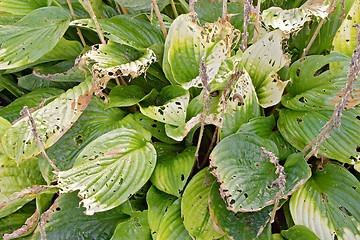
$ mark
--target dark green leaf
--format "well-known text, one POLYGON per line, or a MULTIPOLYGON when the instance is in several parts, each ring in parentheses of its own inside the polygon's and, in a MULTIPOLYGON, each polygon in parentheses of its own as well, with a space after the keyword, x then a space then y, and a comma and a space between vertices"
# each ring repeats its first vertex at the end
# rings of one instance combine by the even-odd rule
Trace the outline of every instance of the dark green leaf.
POLYGON ((291 229, 281 231, 281 235, 287 239, 288 240, 306 240, 311 239, 316 240, 320 240, 310 229, 302 225, 296 225, 290 228, 291 229))

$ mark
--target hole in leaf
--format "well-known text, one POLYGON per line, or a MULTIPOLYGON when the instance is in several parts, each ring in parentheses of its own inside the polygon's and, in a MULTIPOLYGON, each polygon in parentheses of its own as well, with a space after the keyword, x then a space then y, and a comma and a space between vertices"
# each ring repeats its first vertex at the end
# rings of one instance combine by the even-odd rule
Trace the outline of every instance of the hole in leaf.
POLYGON ((316 71, 313 76, 316 77, 320 75, 326 71, 329 70, 329 64, 327 64, 325 65, 316 71))
POLYGON ((244 197, 247 198, 248 198, 248 194, 246 193, 244 193, 244 197))

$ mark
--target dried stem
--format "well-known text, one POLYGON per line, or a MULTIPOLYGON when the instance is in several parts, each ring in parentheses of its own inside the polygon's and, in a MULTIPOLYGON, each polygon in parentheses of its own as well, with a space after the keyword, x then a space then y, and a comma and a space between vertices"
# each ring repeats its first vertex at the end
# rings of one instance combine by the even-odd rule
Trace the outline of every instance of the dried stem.
POLYGON ((320 147, 330 135, 331 131, 336 127, 340 127, 341 123, 341 119, 342 113, 348 101, 352 94, 354 84, 358 75, 360 71, 360 25, 355 23, 354 27, 357 26, 357 46, 353 53, 348 72, 347 79, 347 83, 345 87, 342 91, 340 95, 341 99, 339 103, 335 107, 334 113, 326 124, 322 129, 319 135, 305 147, 302 151, 304 153, 311 149, 312 149, 305 158, 307 161, 312 155, 317 154, 320 147))
POLYGON ((156 2, 156 0, 151 0, 155 11, 157 17, 160 25, 165 39, 166 39, 167 35, 167 33, 162 17, 160 11, 156 2))
POLYGON ((216 127, 214 132, 213 135, 211 142, 208 148, 208 150, 204 158, 204 160, 202 164, 200 165, 200 169, 204 168, 206 164, 211 152, 213 149, 215 142, 216 142, 218 133, 220 129, 219 127, 216 127))
POLYGON ((24 106, 21 112, 19 112, 23 115, 27 115, 29 117, 30 125, 31 123, 33 133, 35 138, 37 142, 38 147, 41 151, 42 154, 47 160, 54 170, 58 172, 59 171, 58 169, 50 158, 49 158, 44 149, 45 147, 43 141, 39 135, 36 128, 36 124, 27 106, 24 106))
MULTIPOLYGON (((86 42, 85 41, 81 31, 80 28, 76 27, 77 33, 80 39, 83 46, 86 46, 86 42)), ((75 19, 76 21, 76 16, 74 11, 70 0, 67 0, 68 5, 72 16, 74 21, 75 19)))
POLYGON ((254 31, 253 42, 254 44, 257 40, 257 39, 260 27, 260 14, 261 2, 262 1, 258 0, 256 8, 255 17, 254 31))
POLYGON ((254 0, 244 0, 244 20, 243 31, 244 31, 242 35, 242 42, 240 46, 241 51, 243 51, 243 52, 247 49, 247 45, 248 35, 249 35, 247 30, 249 22, 250 22, 250 18, 253 1, 254 0))
POLYGON ((89 11, 90 15, 92 18, 95 24, 95 28, 96 27, 99 38, 102 44, 106 44, 106 42, 100 27, 100 25, 94 12, 89 1, 90 0, 84 0, 85 3, 89 11))
POLYGON ((227 0, 223 0, 223 4, 222 15, 222 19, 224 22, 227 21, 227 0))
POLYGON ((194 7, 196 2, 198 1, 196 0, 189 0, 189 7, 192 19, 193 22, 196 23, 196 15, 194 7))
POLYGON ((119 4, 115 1, 115 5, 116 9, 120 16, 121 15, 122 15, 119 4))
POLYGON ((171 5, 175 18, 179 17, 178 16, 178 13, 175 5, 174 0, 171 0, 171 5))
POLYGON ((124 15, 128 15, 129 13, 126 8, 121 5, 120 6, 120 7, 124 15))
POLYGON ((343 21, 344 20, 346 16, 345 15, 345 0, 342 0, 341 3, 341 8, 342 12, 341 17, 341 21, 343 21))

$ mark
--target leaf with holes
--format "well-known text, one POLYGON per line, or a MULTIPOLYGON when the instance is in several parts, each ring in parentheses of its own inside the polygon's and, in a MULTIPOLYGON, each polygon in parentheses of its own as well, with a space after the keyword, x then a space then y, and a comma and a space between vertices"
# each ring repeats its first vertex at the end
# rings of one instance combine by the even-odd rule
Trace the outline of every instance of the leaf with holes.
POLYGON ((0 2, 0 8, 2 11, 18 15, 25 15, 30 13, 30 12, 39 8, 51 6, 49 5, 53 2, 50 0, 29 0, 31 1, 17 0, 13 1, 9 0, 4 0, 0 2))
MULTIPOLYGON (((32 115, 36 125, 36 129, 39 135, 45 144, 45 148, 52 146, 75 122, 85 109, 91 100, 92 91, 91 76, 86 81, 62 94, 46 106, 35 111, 32 115)), ((40 153, 40 150, 38 146, 28 117, 25 117, 13 125, 2 137, 2 143, 5 153, 12 158, 18 163, 26 159, 28 159, 40 153)))
POLYGON ((348 14, 341 25, 334 39, 333 40, 334 50, 335 52, 339 52, 351 57, 356 47, 356 38, 357 34, 356 27, 354 27, 354 24, 360 24, 360 2, 359 0, 355 0, 348 14))
POLYGON ((156 167, 153 174, 150 179, 154 186, 160 190, 166 193, 176 196, 180 196, 183 191, 185 185, 192 169, 195 159, 195 155, 196 147, 193 146, 186 149, 182 152, 174 156, 170 155, 162 161, 157 163, 156 167))
POLYGON ((151 231, 152 238, 154 239, 158 239, 157 234, 159 230, 160 224, 169 208, 175 201, 177 198, 171 195, 165 194, 167 193, 162 192, 155 187, 151 186, 146 196, 146 200, 148 207, 148 220, 151 231))
POLYGON ((214 149, 210 156, 210 166, 215 168, 212 172, 221 184, 221 191, 223 199, 226 200, 229 210, 236 212, 251 212, 258 211, 265 207, 274 203, 278 192, 282 198, 286 198, 302 185, 311 176, 311 172, 304 158, 303 154, 296 153, 289 156, 284 165, 284 168, 277 163, 278 150, 276 146, 272 141, 263 139, 255 135, 244 133, 236 133, 222 140, 214 149))
MULTIPOLYGON (((121 208, 116 208, 111 211, 104 213, 97 213, 92 216, 88 216, 83 213, 85 208, 79 206, 79 200, 75 193, 70 193, 62 194, 56 199, 54 203, 43 216, 43 225, 47 239, 57 240, 64 239, 100 239, 98 238, 110 239, 114 232, 116 227, 116 223, 127 220, 129 216, 121 212, 121 208)), ((33 239, 40 239, 40 232, 38 226, 34 233, 33 239)))
POLYGON ((267 34, 251 46, 244 52, 241 63, 249 74, 252 80, 262 107, 269 107, 275 105, 280 102, 282 94, 287 83, 280 80, 276 72, 280 70, 283 67, 289 64, 289 60, 286 54, 283 53, 282 46, 282 42, 284 38, 283 34, 280 30, 276 30, 267 34))
MULTIPOLYGON (((99 23, 103 33, 105 37, 112 41, 140 50, 146 48, 148 48, 153 45, 159 43, 162 45, 164 42, 164 38, 160 30, 151 24, 149 22, 131 15, 121 15, 110 18, 99 19, 99 23)), ((70 26, 77 26, 77 27, 90 29, 96 32, 97 31, 94 22, 90 19, 82 19, 71 22, 70 26)))
POLYGON ((273 208, 273 206, 269 206, 257 212, 251 213, 235 213, 227 209, 227 205, 222 198, 219 191, 220 185, 218 182, 214 182, 211 187, 208 199, 209 205, 209 209, 211 217, 218 231, 222 232, 233 239, 255 239, 258 234, 261 233, 258 239, 264 240, 266 239, 270 239, 271 231, 271 226, 268 222, 270 217, 269 215, 273 208))
POLYGON ((206 65, 206 72, 209 78, 208 82, 211 82, 215 76, 221 64, 226 58, 230 56, 230 52, 231 44, 235 36, 232 32, 233 28, 229 22, 221 23, 219 22, 209 25, 208 28, 203 28, 192 21, 190 14, 182 15, 175 19, 170 28, 165 44, 163 63, 163 69, 166 76, 172 84, 182 84, 186 89, 194 86, 201 87, 202 85, 201 79, 199 75, 199 67, 200 61, 204 53, 206 53, 205 63, 206 65))
POLYGON ((288 72, 288 79, 291 79, 291 83, 286 87, 288 94, 284 95, 282 99, 282 104, 288 108, 295 110, 334 110, 336 103, 333 98, 342 91, 341 90, 347 84, 347 74, 350 62, 350 57, 337 53, 333 53, 326 56, 309 56, 302 62, 298 61, 293 63, 288 72))
POLYGON ((214 227, 214 223, 213 219, 211 219, 208 207, 209 203, 208 199, 211 187, 213 183, 216 179, 210 174, 206 168, 204 168, 193 177, 187 186, 184 192, 181 203, 181 211, 184 218, 184 225, 193 239, 216 239, 222 236, 224 234, 218 233, 214 227))
POLYGON ((275 118, 273 115, 267 117, 263 117, 263 116, 252 119, 247 123, 241 126, 239 130, 241 132, 246 132, 255 134, 262 138, 271 140, 277 145, 279 152, 279 159, 284 160, 291 154, 295 152, 296 150, 290 143, 286 141, 277 129, 275 118))
POLYGON ((307 227, 312 231, 321 239, 356 239, 360 238, 360 204, 358 200, 360 197, 360 183, 354 176, 343 167, 335 164, 323 164, 324 171, 317 170, 304 186, 295 192, 290 201, 290 212, 296 225, 303 225, 307 227))
POLYGON ((14 101, 10 104, 0 110, 0 116, 4 117, 5 118, 9 121, 11 122, 21 117, 20 112, 24 106, 28 106, 29 109, 35 107, 36 107, 42 103, 42 101, 48 98, 53 99, 58 95, 64 92, 64 91, 60 89, 50 88, 44 88, 46 89, 42 89, 36 90, 22 96, 14 101))
POLYGON ((81 202, 86 209, 85 214, 91 215, 97 212, 101 212, 109 210, 125 202, 130 196, 138 191, 149 179, 156 165, 156 152, 150 141, 150 134, 143 135, 141 131, 127 128, 118 128, 101 136, 86 146, 79 155, 75 161, 73 168, 69 170, 58 172, 58 178, 59 186, 66 192, 80 190, 78 195, 83 199, 81 202))
POLYGON ((189 101, 190 96, 188 91, 179 86, 173 85, 164 87, 160 93, 157 98, 158 105, 153 105, 146 107, 140 105, 140 109, 141 113, 148 117, 161 122, 172 125, 176 126, 180 126, 184 124, 186 119, 186 111, 189 101))
POLYGON ((34 62, 53 49, 67 29, 70 22, 70 15, 63 9, 56 7, 45 7, 33 11, 27 15, 15 24, 13 25, 2 25, 0 28, 0 40, 1 44, 0 53, 0 69, 10 69, 19 67, 34 62))
MULTIPOLYGON (((338 131, 332 131, 330 134, 330 138, 326 139, 319 149, 319 154, 326 157, 340 161, 345 163, 354 164, 359 161, 360 155, 359 156, 360 149, 359 145, 360 139, 359 127, 358 127, 360 119, 360 109, 356 108, 352 108, 343 112, 341 119, 341 125, 338 131)), ((319 111, 313 112, 301 111, 297 111, 286 109, 281 109, 279 113, 278 127, 280 132, 286 140, 299 150, 301 150, 310 142, 317 137, 323 127, 334 113, 331 111, 319 111)))
POLYGON ((31 217, 35 210, 35 204, 29 203, 14 213, 5 217, 1 218, 0 219, 0 236, 3 236, 3 234, 11 234, 14 230, 19 228, 23 226, 28 218, 31 217))
POLYGON ((47 187, 40 187, 45 183, 41 176, 41 173, 38 168, 38 164, 36 158, 29 159, 28 161, 21 163, 18 167, 15 161, 2 154, 1 153, 0 162, 0 179, 1 177, 0 186, 0 218, 8 215, 14 212, 20 208, 27 203, 34 199, 38 193, 42 192, 47 187))

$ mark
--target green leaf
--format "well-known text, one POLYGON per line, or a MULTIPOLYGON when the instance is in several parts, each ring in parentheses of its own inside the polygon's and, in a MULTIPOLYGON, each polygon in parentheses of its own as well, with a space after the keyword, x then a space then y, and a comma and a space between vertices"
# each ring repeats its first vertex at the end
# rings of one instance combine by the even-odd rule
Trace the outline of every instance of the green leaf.
MULTIPOLYGON (((150 11, 151 5, 151 0, 134 0, 130 1, 124 0, 116 0, 117 4, 118 3, 128 10, 133 11, 150 11)), ((170 2, 170 0, 157 0, 156 2, 158 6, 160 11, 162 11, 166 5, 167 6, 170 2)))
POLYGON ((221 185, 217 182, 213 182, 209 195, 209 209, 211 217, 215 224, 217 230, 224 233, 232 239, 255 239, 259 232, 262 231, 262 232, 258 239, 270 239, 271 233, 271 225, 267 224, 269 220, 270 216, 269 215, 273 208, 273 206, 269 206, 257 212, 251 213, 235 213, 227 209, 227 205, 221 197, 219 189, 221 185))
POLYGON ((22 96, 0 110, 0 116, 4 117, 5 118, 9 121, 11 122, 21 117, 20 112, 24 106, 28 106, 29 109, 35 107, 36 107, 42 103, 42 101, 48 98, 53 98, 60 94, 64 92, 63 90, 52 88, 44 88, 46 89, 42 89, 36 90, 22 96))
POLYGON ((14 213, 5 217, 1 218, 0 219, 0 236, 3 236, 3 234, 9 234, 13 232, 14 230, 19 228, 23 226, 26 220, 34 213, 35 209, 35 205, 30 203, 29 203, 14 213))
POLYGON ((184 226, 188 231, 192 238, 199 239, 216 239, 222 236, 224 234, 218 233, 214 227, 214 222, 210 215, 208 207, 210 201, 208 200, 211 187, 213 183, 216 179, 210 174, 206 168, 204 168, 193 177, 187 186, 182 197, 181 208, 182 215, 184 216, 184 226))
POLYGON ((15 23, 20 20, 23 16, 19 15, 12 14, 7 12, 1 12, 0 15, 0 25, 10 25, 15 23))
POLYGON ((152 186, 151 186, 146 196, 146 200, 148 205, 148 220, 151 231, 151 236, 152 234, 153 239, 157 239, 157 234, 159 230, 160 226, 165 214, 167 213, 169 208, 174 202, 177 198, 160 191, 156 187, 152 186))
POLYGON ((262 138, 272 140, 276 144, 279 151, 279 159, 284 160, 291 154, 295 152, 296 150, 291 144, 284 139, 276 127, 275 116, 271 115, 267 117, 259 117, 252 119, 247 123, 241 126, 239 130, 241 132, 246 132, 255 134, 262 138))
MULTIPOLYGON (((5 133, 11 126, 11 123, 4 118, 2 117, 0 117, 0 137, 2 137, 5 133)), ((2 153, 2 150, 1 151, 2 153)))
POLYGON ((50 0, 14 0, 4 0, 0 2, 0 7, 1 11, 3 11, 14 14, 19 15, 25 15, 30 13, 30 12, 39 8, 51 6, 49 5, 53 2, 50 0))
MULTIPOLYGON (((127 215, 121 212, 121 208, 119 207, 105 213, 97 213, 92 216, 88 216, 83 213, 85 208, 79 206, 80 199, 78 199, 75 192, 73 193, 61 194, 60 196, 46 213, 47 213, 43 220, 44 224, 43 226, 45 230, 47 239, 57 240, 64 239, 110 239, 114 232, 116 227, 116 223, 129 219, 127 215)), ((35 230, 33 239, 40 239, 39 227, 35 230)))
POLYGON ((96 17, 99 18, 100 18, 103 13, 103 5, 104 5, 102 1, 100 0, 88 0, 90 1, 82 0, 78 0, 86 11, 91 15, 91 9, 94 12, 96 17), (89 7, 88 3, 89 1, 90 5, 89 7))
POLYGON ((359 0, 355 0, 348 14, 345 18, 338 31, 334 39, 333 40, 334 50, 335 52, 339 52, 351 57, 356 47, 356 41, 357 31, 355 26, 354 28, 354 24, 360 24, 360 2, 359 0))
POLYGON ((305 240, 309 239, 320 240, 310 229, 302 225, 296 225, 286 230, 281 231, 281 235, 287 239, 288 240, 305 240))
MULTIPOLYGON (((280 132, 288 142, 299 150, 301 150, 310 142, 317 137, 323 127, 334 113, 331 111, 317 111, 315 112, 297 111, 285 109, 281 109, 279 113, 278 127, 280 132)), ((359 160, 358 146, 360 141, 359 137, 360 135, 358 126, 360 119, 360 109, 354 108, 343 112, 341 119, 341 125, 338 131, 332 131, 329 138, 320 146, 319 153, 323 156, 340 161, 345 163, 354 164, 359 160)))
POLYGON ((61 38, 67 29, 70 22, 70 15, 65 11, 57 7, 45 7, 33 11, 27 15, 15 24, 13 25, 4 25, 0 26, 0 41, 2 44, 0 50, 0 69, 10 69, 20 67, 34 62, 44 55, 52 50, 61 38))
POLYGON ((163 161, 159 161, 156 166, 153 174, 150 179, 154 186, 160 190, 166 193, 176 196, 180 196, 183 191, 185 185, 192 169, 195 159, 195 155, 196 147, 193 146, 186 149, 180 153, 175 156, 169 156, 165 159, 163 161))
POLYGON ((229 210, 236 212, 251 212, 258 211, 265 207, 274 203, 278 193, 280 193, 281 198, 286 198, 290 195, 304 183, 311 176, 311 172, 304 158, 303 154, 297 153, 290 155, 286 161, 284 166, 285 170, 276 164, 278 151, 276 146, 272 141, 263 139, 257 136, 246 133, 236 133, 222 140, 214 149, 210 156, 210 166, 215 168, 212 172, 221 184, 222 197, 226 200, 229 210), (285 176, 286 180, 278 185, 273 183, 281 181, 281 172, 285 176), (276 156, 270 156, 271 152, 276 156))
POLYGON ((221 64, 226 58, 230 56, 230 48, 233 39, 229 33, 234 29, 229 23, 219 23, 209 24, 208 29, 205 29, 193 22, 192 22, 190 14, 182 15, 175 19, 170 28, 165 44, 163 63, 163 69, 166 76, 172 84, 180 84, 187 88, 194 86, 201 87, 202 84, 199 75, 199 67, 200 61, 204 53, 206 53, 205 61, 207 69, 207 74, 209 78, 209 82, 211 82, 215 76, 221 64))
POLYGON ((111 239, 112 240, 124 240, 133 239, 152 240, 151 236, 150 229, 147 216, 148 215, 148 211, 147 210, 140 212, 136 212, 132 214, 131 218, 125 221, 118 224, 115 230, 115 232, 111 239))
POLYGON ((125 202, 130 196, 138 191, 149 179, 156 165, 156 151, 150 142, 150 138, 145 139, 142 132, 136 130, 124 128, 118 128, 101 136, 86 146, 78 156, 72 169, 58 173, 59 185, 65 192, 80 190, 78 195, 83 198, 82 203, 86 209, 85 214, 90 215, 95 213, 109 210, 125 202))
POLYGON ((333 164, 323 164, 324 171, 317 170, 304 186, 295 192, 290 201, 290 210, 293 218, 296 225, 303 225, 307 227, 317 235, 321 239, 356 239, 360 237, 360 230, 359 226, 360 218, 360 204, 358 200, 360 197, 360 183, 347 169, 341 166, 333 164))
POLYGON ((0 179, 1 177, 0 186, 0 218, 8 215, 14 212, 20 208, 27 203, 35 198, 37 194, 44 190, 44 187, 38 186, 45 183, 41 176, 41 172, 39 171, 36 158, 29 159, 28 161, 24 162, 17 166, 14 160, 10 159, 6 155, 1 155, 0 162, 0 179))
POLYGON ((106 82, 119 76, 127 76, 129 75, 133 78, 137 77, 145 72, 152 63, 156 61, 156 57, 155 53, 151 49, 141 50, 137 50, 133 48, 111 41, 106 44, 100 44, 99 46, 95 46, 82 57, 84 59, 89 63, 95 63, 92 67, 94 73, 95 72, 97 77, 101 79, 101 81, 106 82))
POLYGON ((261 106, 265 108, 275 105, 280 102, 282 94, 286 86, 287 82, 282 82, 276 72, 289 63, 289 60, 282 50, 282 41, 284 38, 283 34, 279 29, 268 33, 251 46, 244 52, 241 63, 249 74, 252 80, 258 96, 261 106))
POLYGON ((161 103, 157 106, 153 105, 154 106, 142 107, 140 104, 140 109, 141 113, 148 117, 161 122, 172 125, 176 126, 180 126, 184 124, 186 119, 186 111, 189 101, 190 96, 188 91, 179 86, 173 85, 169 85, 171 86, 164 87, 160 93, 158 97, 158 102, 161 103))
POLYGON ((337 53, 333 53, 325 56, 313 55, 315 56, 309 56, 302 62, 298 61, 292 64, 288 73, 288 79, 291 79, 291 83, 286 87, 288 94, 284 95, 281 103, 288 108, 296 110, 333 110, 335 107, 335 97, 347 83, 347 74, 350 62, 350 57, 337 53))
MULTIPOLYGON (((52 146, 74 123, 89 104, 93 90, 90 77, 84 82, 62 94, 57 98, 46 106, 35 111, 32 115, 33 118, 37 127, 37 132, 42 139, 45 145, 45 148, 52 146)), ((2 138, 2 143, 5 153, 19 163, 25 159, 35 156, 40 153, 40 150, 35 139, 31 124, 29 124, 29 118, 25 117, 13 125, 5 134, 2 138)))
POLYGON ((142 88, 139 87, 135 85, 132 85, 128 86, 118 86, 112 89, 109 95, 109 103, 108 107, 126 107, 131 106, 140 102, 145 96, 146 95, 142 88))
MULTIPOLYGON (((134 48, 139 50, 141 49, 148 48, 153 45, 157 43, 164 44, 164 38, 160 30, 153 26, 149 22, 131 15, 120 15, 111 18, 99 19, 99 23, 103 33, 105 37, 112 41, 134 48)), ((92 30, 96 32, 96 28, 94 22, 90 19, 82 19, 71 22, 70 26, 77 26, 81 28, 87 28, 92 30)))

